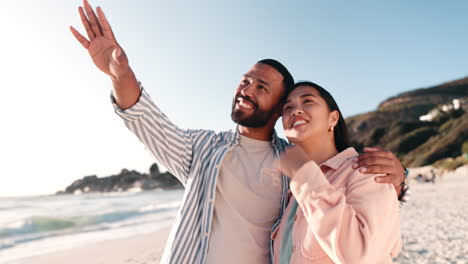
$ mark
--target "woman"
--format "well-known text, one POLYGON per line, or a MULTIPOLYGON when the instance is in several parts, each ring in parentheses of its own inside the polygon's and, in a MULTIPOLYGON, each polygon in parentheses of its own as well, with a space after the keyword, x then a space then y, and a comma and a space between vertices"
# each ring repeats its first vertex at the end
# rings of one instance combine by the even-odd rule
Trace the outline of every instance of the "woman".
POLYGON ((353 161, 359 154, 349 146, 345 122, 336 103, 330 94, 320 86, 310 82, 300 82, 288 96, 283 109, 283 125, 287 139, 295 145, 282 155, 279 162, 279 170, 290 178, 290 190, 292 194, 288 207, 277 230, 273 231, 274 247, 274 263, 349 263, 370 264, 391 263, 393 257, 397 255, 401 248, 399 221, 399 206, 393 185, 376 183, 374 177, 378 175, 364 174, 352 168, 353 161))

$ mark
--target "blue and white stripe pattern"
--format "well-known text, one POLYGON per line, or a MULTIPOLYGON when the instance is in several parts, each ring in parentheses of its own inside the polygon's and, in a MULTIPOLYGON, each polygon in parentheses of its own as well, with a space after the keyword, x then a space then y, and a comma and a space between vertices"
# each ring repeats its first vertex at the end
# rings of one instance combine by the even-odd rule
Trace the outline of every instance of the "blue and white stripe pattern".
MULTIPOLYGON (((182 182, 186 189, 180 209, 168 239, 161 263, 179 264, 184 263, 205 263, 207 254, 212 221, 217 177, 225 155, 239 143, 239 134, 236 130, 217 133, 209 130, 182 129, 173 124, 154 104, 149 96, 143 89, 138 102, 130 108, 123 111, 113 102, 116 113, 123 119, 125 124, 139 139, 158 161, 182 182)), ((277 226, 287 204, 287 192, 289 184, 287 177, 283 177, 283 192, 281 202, 281 211, 278 219, 272 229, 277 226)), ((274 134, 272 144, 277 156, 282 152, 287 145, 286 141, 280 139, 274 134)))

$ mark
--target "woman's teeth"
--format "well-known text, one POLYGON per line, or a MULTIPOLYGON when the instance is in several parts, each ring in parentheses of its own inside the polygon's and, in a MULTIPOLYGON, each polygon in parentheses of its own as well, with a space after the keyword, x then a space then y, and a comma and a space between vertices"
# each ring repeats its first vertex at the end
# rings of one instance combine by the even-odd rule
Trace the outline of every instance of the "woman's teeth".
POLYGON ((293 123, 293 127, 303 124, 307 123, 307 121, 303 120, 298 120, 293 123))

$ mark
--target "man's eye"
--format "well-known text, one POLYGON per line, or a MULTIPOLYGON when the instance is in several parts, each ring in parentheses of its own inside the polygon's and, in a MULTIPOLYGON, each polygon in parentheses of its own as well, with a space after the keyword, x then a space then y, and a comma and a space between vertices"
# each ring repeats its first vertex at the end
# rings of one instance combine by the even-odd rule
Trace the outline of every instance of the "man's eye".
POLYGON ((290 110, 292 107, 290 106, 285 106, 283 110, 284 111, 290 110))
POLYGON ((265 87, 260 85, 259 88, 259 89, 266 90, 266 88, 265 87))
POLYGON ((241 79, 241 84, 244 85, 248 85, 250 82, 250 80, 246 78, 245 79, 241 79))

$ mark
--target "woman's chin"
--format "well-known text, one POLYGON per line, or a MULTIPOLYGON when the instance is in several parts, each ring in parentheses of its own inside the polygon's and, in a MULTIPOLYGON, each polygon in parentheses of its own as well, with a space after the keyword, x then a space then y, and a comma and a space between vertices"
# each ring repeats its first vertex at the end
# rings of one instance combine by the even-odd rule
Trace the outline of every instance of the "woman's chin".
POLYGON ((297 135, 291 136, 286 135, 286 137, 288 140, 288 142, 296 145, 299 144, 304 141, 303 137, 301 135, 297 135))

